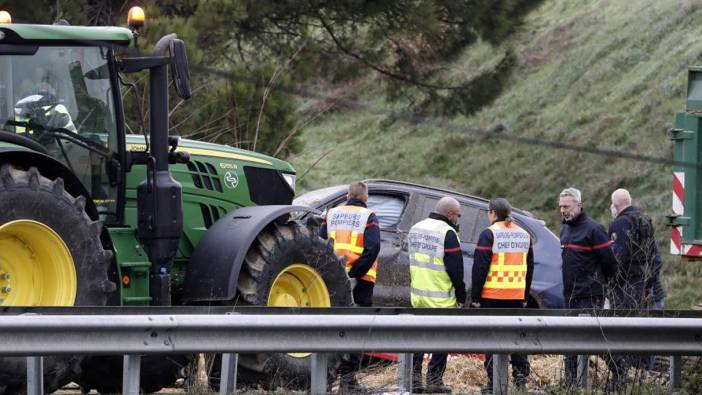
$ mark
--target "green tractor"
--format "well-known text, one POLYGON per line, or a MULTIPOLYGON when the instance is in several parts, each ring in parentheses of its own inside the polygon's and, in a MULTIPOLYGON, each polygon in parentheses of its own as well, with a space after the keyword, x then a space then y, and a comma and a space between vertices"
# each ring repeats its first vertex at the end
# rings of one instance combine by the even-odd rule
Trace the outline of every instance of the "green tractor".
MULTIPOLYGON (((286 162, 249 151, 169 136, 168 107, 169 69, 177 96, 189 98, 190 86, 185 44, 174 35, 166 35, 155 46, 154 55, 130 57, 128 47, 137 31, 118 27, 82 27, 65 25, 31 25, 0 23, 0 306, 153 306, 184 305, 322 307, 352 305, 349 279, 329 243, 317 237, 314 221, 299 220, 307 208, 291 206, 295 188, 295 170, 286 162), (121 96, 122 76, 139 71, 149 71, 150 122, 148 135, 127 135, 121 96)), ((122 363, 120 357, 45 357, 44 383, 49 392, 72 380, 79 383, 84 391, 120 392, 122 363)), ((289 384, 298 387, 307 385, 310 356, 305 354, 240 355, 239 370, 242 381, 266 379, 265 385, 289 384)), ((188 357, 156 356, 142 361, 142 390, 149 393, 172 383, 188 357)), ((1 358, 0 363, 0 394, 24 391, 25 361, 21 358, 1 358)), ((0 21, 8 22, 8 14, 0 11, 0 21)))

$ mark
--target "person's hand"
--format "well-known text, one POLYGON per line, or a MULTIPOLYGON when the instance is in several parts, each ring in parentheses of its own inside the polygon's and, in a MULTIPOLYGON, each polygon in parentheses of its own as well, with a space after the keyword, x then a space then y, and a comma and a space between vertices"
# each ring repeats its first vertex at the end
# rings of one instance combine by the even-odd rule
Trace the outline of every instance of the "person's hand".
POLYGON ((350 286, 352 290, 355 289, 355 288, 357 284, 357 279, 355 278, 349 278, 350 286))
POLYGON ((475 308, 480 308, 480 303, 478 302, 471 302, 470 307, 475 308))
POLYGON ((463 309, 465 305, 464 303, 457 303, 457 308, 459 309, 463 309))
POLYGON ((527 308, 528 303, 527 301, 523 301, 522 304, 523 308, 527 308))

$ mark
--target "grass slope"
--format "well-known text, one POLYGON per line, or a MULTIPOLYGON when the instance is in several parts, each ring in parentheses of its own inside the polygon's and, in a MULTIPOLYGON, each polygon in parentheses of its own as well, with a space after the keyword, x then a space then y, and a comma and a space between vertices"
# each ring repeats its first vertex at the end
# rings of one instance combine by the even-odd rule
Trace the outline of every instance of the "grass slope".
MULTIPOLYGON (((664 217, 670 210, 671 170, 669 166, 556 149, 472 136, 460 129, 471 126, 486 128, 502 125, 504 134, 532 137, 563 143, 619 150, 645 155, 672 158, 672 145, 665 135, 676 111, 683 109, 687 66, 702 63, 702 24, 702 1, 652 0, 593 0, 587 1, 547 0, 529 16, 522 30, 500 49, 481 44, 466 53, 452 67, 455 78, 464 78, 483 64, 493 64, 509 45, 519 55, 519 66, 512 76, 510 85, 496 101, 473 116, 441 120, 457 127, 439 127, 435 124, 410 124, 379 113, 376 109, 390 108, 373 84, 366 86, 360 100, 369 105, 333 113, 301 133, 302 151, 289 159, 301 174, 307 171, 299 185, 305 190, 372 177, 399 179, 443 187, 488 197, 505 196, 516 206, 526 209, 545 219, 552 229, 558 231, 557 195, 562 188, 574 185, 583 191, 584 203, 591 215, 606 224, 609 220, 609 197, 614 188, 623 187, 631 190, 636 202, 652 215, 660 231, 658 236, 667 251, 668 231, 663 227, 664 217)), ((666 271, 669 307, 685 308, 702 297, 693 287, 702 265, 684 264, 668 256, 666 271)))

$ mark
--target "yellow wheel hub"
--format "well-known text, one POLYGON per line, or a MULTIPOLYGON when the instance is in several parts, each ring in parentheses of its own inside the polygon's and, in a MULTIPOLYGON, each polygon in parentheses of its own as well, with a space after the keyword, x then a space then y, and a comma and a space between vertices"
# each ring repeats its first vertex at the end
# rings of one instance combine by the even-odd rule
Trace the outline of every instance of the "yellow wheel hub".
MULTIPOLYGON (((297 263, 287 267, 278 274, 271 287, 267 303, 268 306, 283 307, 330 307, 331 303, 328 289, 320 274, 315 269, 305 264, 297 263)), ((309 353, 288 353, 294 357, 303 358, 309 355, 309 353)))
POLYGON ((59 235, 46 225, 32 220, 16 220, 0 225, 0 305, 11 306, 70 306, 74 304, 77 291, 77 280, 74 263, 68 248, 59 235))

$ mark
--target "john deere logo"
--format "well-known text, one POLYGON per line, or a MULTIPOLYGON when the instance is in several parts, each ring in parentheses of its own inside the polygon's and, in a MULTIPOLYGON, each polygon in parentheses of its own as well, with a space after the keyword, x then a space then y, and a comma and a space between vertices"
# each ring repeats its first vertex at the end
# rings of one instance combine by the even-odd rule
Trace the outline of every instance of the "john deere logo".
POLYGON ((224 180, 225 184, 228 188, 233 189, 237 187, 239 182, 237 173, 235 172, 227 171, 224 176, 224 180))

